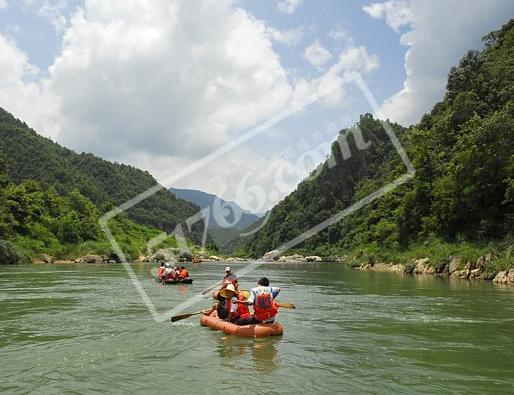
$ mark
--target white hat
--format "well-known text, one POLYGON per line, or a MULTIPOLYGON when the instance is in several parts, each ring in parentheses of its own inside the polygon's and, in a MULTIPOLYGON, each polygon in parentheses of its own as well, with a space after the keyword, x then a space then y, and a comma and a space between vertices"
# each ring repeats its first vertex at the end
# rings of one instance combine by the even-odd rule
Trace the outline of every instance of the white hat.
POLYGON ((231 267, 227 266, 225 269, 225 272, 227 272, 231 271, 231 267))

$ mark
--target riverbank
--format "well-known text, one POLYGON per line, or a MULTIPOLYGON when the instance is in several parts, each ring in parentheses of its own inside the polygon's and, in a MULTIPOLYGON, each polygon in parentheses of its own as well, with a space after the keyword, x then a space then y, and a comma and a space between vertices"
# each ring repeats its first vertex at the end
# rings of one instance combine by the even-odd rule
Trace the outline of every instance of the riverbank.
POLYGON ((486 272, 488 256, 480 257, 476 262, 468 261, 463 269, 460 269, 463 260, 459 257, 454 257, 449 262, 440 264, 433 266, 429 264, 430 258, 422 258, 417 260, 410 264, 394 263, 368 263, 357 265, 350 265, 353 269, 380 272, 391 272, 400 274, 415 275, 428 275, 473 280, 485 280, 500 284, 507 284, 514 285, 514 267, 496 272, 486 272))
POLYGON ((447 243, 437 240, 418 245, 413 245, 408 249, 400 251, 392 249, 385 249, 375 244, 371 244, 355 248, 345 252, 331 250, 327 255, 316 255, 311 251, 289 251, 289 256, 277 250, 272 250, 265 253, 261 259, 270 262, 334 262, 346 264, 352 269, 383 272, 391 272, 409 275, 430 275, 463 279, 491 281, 501 284, 514 284, 514 263, 513 244, 511 239, 506 239, 501 242, 485 245, 479 245, 468 243, 447 243))

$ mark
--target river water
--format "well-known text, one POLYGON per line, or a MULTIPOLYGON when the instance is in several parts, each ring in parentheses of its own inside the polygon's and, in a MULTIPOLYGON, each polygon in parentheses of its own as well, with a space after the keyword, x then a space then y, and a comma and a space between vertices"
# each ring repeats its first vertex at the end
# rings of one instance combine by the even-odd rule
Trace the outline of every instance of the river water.
MULTIPOLYGON (((277 338, 252 339, 232 337, 200 326, 197 316, 175 323, 153 321, 122 265, 35 265, 11 267, 0 266, 0 393, 118 392, 223 393, 336 393, 423 393, 446 392, 469 393, 514 393, 514 289, 496 286, 490 283, 354 271, 336 264, 266 264, 240 279, 243 288, 251 288, 258 277, 265 275, 282 290, 279 300, 296 304, 297 310, 280 309, 279 320, 284 326, 284 335, 277 338)), ((149 264, 133 265, 135 273, 158 310, 165 312, 220 279, 225 263, 190 265, 190 274, 195 280, 192 285, 161 286, 152 281, 149 264)), ((187 311, 194 311, 211 305, 207 296, 187 311)), ((232 265, 236 271, 242 265, 232 265)))

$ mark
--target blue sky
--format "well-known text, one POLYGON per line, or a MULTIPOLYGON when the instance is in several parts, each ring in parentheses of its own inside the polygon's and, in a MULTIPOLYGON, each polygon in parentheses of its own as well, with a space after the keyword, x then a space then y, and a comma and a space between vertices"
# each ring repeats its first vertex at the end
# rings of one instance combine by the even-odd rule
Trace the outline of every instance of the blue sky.
POLYGON ((506 0, 431 1, 415 0, 359 1, 315 0, 195 0, 112 1, 102 0, 0 0, 0 54, 5 61, 0 66, 0 105, 25 121, 40 133, 72 149, 91 152, 110 160, 131 164, 149 171, 161 182, 171 179, 172 186, 200 189, 237 201, 244 207, 260 212, 269 208, 288 193, 325 157, 327 147, 340 129, 352 125, 362 113, 371 112, 407 126, 416 122, 443 96, 447 72, 468 49, 480 47, 480 37, 504 23, 514 14, 514 2, 506 0), (314 94, 321 94, 328 87, 335 88, 330 95, 279 122, 235 149, 192 171, 191 166, 248 131, 314 94), (356 72, 360 74, 380 106, 374 110, 356 86, 341 84, 345 77, 356 72))

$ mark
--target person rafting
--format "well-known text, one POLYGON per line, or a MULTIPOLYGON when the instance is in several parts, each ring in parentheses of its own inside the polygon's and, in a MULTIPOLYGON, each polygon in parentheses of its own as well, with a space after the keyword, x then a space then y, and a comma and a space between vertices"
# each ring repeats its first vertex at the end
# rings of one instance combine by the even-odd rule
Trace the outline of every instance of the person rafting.
POLYGON ((229 266, 228 265, 225 269, 225 274, 221 282, 222 285, 221 288, 222 289, 226 288, 229 284, 233 284, 237 292, 238 288, 238 280, 236 275, 234 274, 229 266))
POLYGON ((157 278, 161 280, 164 280, 165 278, 165 268, 166 270, 165 264, 163 261, 157 269, 157 278))
MULTIPOLYGON (((235 322, 243 318, 249 318, 251 315, 248 308, 247 304, 238 303, 238 301, 242 301, 247 300, 245 296, 242 292, 238 292, 233 284, 228 284, 226 288, 225 288, 220 291, 220 295, 224 300, 225 304, 222 309, 222 314, 226 316, 225 320, 229 322, 235 322)), ((218 313, 219 316, 219 310, 218 313)))
POLYGON ((257 287, 252 288, 248 300, 239 300, 235 302, 239 304, 252 305, 255 312, 251 316, 238 319, 236 323, 238 325, 249 325, 263 323, 273 323, 279 307, 277 303, 274 300, 280 292, 280 288, 276 287, 270 287, 269 279, 263 277, 257 281, 257 287))
POLYGON ((184 279, 190 276, 187 270, 184 266, 181 266, 180 268, 179 277, 180 279, 184 279))
POLYGON ((171 264, 167 263, 166 262, 165 268, 166 266, 165 273, 165 277, 167 281, 171 280, 175 280, 177 276, 175 271, 174 268, 172 268, 171 264))

